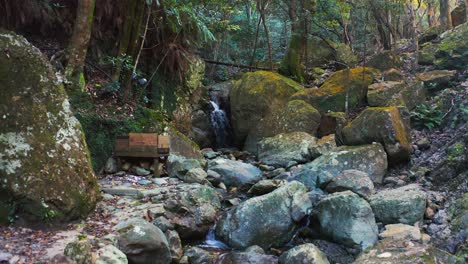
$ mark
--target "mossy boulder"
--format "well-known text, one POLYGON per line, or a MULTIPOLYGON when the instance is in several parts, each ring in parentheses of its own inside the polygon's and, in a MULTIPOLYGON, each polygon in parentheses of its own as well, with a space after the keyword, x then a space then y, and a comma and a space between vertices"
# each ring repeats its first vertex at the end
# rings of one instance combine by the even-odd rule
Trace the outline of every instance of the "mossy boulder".
POLYGON ((400 70, 393 68, 392 68, 388 70, 384 72, 383 72, 382 76, 384 81, 392 81, 399 82, 403 80, 404 78, 404 77, 400 70))
POLYGON ((408 124, 402 116, 398 107, 373 107, 365 110, 357 117, 340 131, 340 140, 346 145, 357 145, 368 144, 374 142, 378 142, 383 145, 388 156, 390 162, 397 163, 409 160, 411 152, 412 151, 408 124))
POLYGON ((423 82, 424 86, 429 90, 432 91, 436 91, 448 88, 450 81, 454 80, 456 76, 456 71, 444 70, 433 70, 435 71, 430 71, 419 73, 416 76, 419 81, 423 82))
POLYGON ((392 51, 383 51, 371 57, 369 61, 365 64, 369 67, 377 69, 381 71, 385 71, 394 68, 400 68, 402 65, 402 63, 399 56, 392 51))
POLYGON ((466 1, 465 2, 461 1, 460 5, 459 5, 452 10, 451 14, 452 22, 452 26, 455 27, 464 23, 467 22, 467 18, 466 1))
POLYGON ((438 26, 434 27, 432 27, 427 30, 418 37, 418 44, 421 45, 425 44, 438 38, 439 35, 444 31, 442 27, 438 26))
POLYGON ((369 86, 368 90, 367 99, 369 106, 376 107, 398 106, 402 106, 406 107, 410 110, 414 109, 418 105, 425 102, 426 96, 426 91, 423 86, 422 83, 418 82, 410 84, 403 82, 397 82, 389 81, 387 82, 382 82, 373 84, 369 86))
POLYGON ((315 136, 321 120, 321 116, 317 109, 304 101, 300 100, 294 100, 289 102, 282 108, 275 109, 264 118, 261 119, 258 123, 249 133, 244 145, 244 149, 255 154, 257 153, 257 143, 267 137, 271 137, 282 133, 301 132, 305 132, 315 136))
POLYGON ((447 69, 462 70, 466 69, 466 65, 468 64, 468 22, 467 22, 458 26, 451 31, 446 32, 440 36, 441 41, 438 47, 438 49, 435 55, 435 65, 440 69, 447 69))
POLYGON ((430 43, 426 43, 426 44, 422 46, 420 50, 418 52, 418 64, 423 65, 433 65, 435 62, 435 54, 438 48, 438 45, 436 44, 430 43))
POLYGON ((0 115, 2 122, 0 129, 0 191, 8 200, 2 202, 10 205, 10 212, 27 222, 64 221, 84 217, 93 209, 99 197, 99 189, 97 180, 92 170, 88 150, 80 124, 71 111, 67 95, 51 66, 45 57, 23 37, 4 31, 0 33, 0 80, 0 89, 2 93, 0 100, 0 115))
POLYGON ((346 109, 346 102, 348 98, 348 106, 349 110, 354 110, 357 106, 365 104, 365 100, 368 86, 373 83, 375 77, 379 74, 378 70, 370 68, 359 67, 349 70, 343 70, 333 73, 323 85, 317 89, 305 89, 294 94, 291 98, 293 100, 303 100, 316 108, 321 112, 326 112, 330 111, 339 112, 344 112, 346 109))
POLYGON ((259 71, 244 74, 241 79, 235 82, 230 95, 231 118, 232 126, 237 144, 242 145, 251 129, 257 125, 260 120, 268 115, 273 110, 283 108, 291 95, 302 89, 302 86, 290 79, 275 73, 264 71, 259 71))

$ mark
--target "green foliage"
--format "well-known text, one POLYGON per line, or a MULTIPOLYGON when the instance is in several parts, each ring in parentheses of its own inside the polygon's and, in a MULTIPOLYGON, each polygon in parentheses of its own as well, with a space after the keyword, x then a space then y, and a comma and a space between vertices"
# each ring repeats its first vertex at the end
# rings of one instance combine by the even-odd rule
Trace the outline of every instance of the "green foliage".
POLYGON ((122 69, 129 70, 133 70, 133 60, 131 56, 130 55, 122 54, 122 56, 114 57, 110 56, 106 57, 105 61, 110 64, 113 68, 118 67, 122 67, 122 69))
POLYGON ((420 104, 422 105, 417 106, 415 110, 411 114, 412 121, 414 122, 415 126, 420 128, 424 128, 424 127, 430 130, 442 124, 443 118, 443 113, 438 107, 434 107, 424 104, 420 104))

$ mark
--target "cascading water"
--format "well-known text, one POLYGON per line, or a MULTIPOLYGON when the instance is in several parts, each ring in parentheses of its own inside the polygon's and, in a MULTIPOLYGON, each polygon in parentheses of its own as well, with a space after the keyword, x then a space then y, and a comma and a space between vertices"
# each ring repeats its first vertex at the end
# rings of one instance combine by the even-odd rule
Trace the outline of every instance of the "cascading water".
POLYGON ((216 138, 216 147, 226 147, 228 144, 230 128, 229 120, 224 110, 220 108, 219 104, 215 98, 211 99, 210 103, 213 108, 212 112, 210 114, 210 122, 216 138))
POLYGON ((204 242, 200 247, 205 248, 215 249, 222 250, 228 250, 229 248, 227 245, 220 241, 215 239, 215 227, 214 227, 209 230, 204 242))

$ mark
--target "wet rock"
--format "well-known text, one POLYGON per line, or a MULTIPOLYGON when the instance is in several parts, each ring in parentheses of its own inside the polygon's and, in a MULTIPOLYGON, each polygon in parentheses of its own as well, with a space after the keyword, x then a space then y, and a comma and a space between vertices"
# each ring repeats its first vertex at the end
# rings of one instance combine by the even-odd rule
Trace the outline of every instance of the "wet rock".
POLYGON ((302 90, 294 94, 291 98, 293 100, 302 100, 310 104, 321 112, 326 112, 330 111, 337 112, 345 112, 346 104, 345 105, 347 95, 348 93, 348 106, 350 111, 354 109, 359 105, 364 105, 368 86, 371 84, 378 73, 376 69, 359 67, 349 70, 351 71, 344 70, 338 71, 332 74, 322 86, 317 89, 312 88, 302 90))
POLYGON ((395 189, 383 190, 370 197, 370 204, 373 210, 377 220, 385 224, 390 224, 399 223, 412 225, 418 221, 422 220, 426 207, 426 193, 420 189, 418 185, 414 184, 405 186, 395 189))
POLYGON ((275 73, 263 71, 259 71, 244 74, 241 79, 235 82, 230 94, 231 119, 234 135, 236 135, 236 142, 239 146, 243 144, 250 130, 256 126, 260 120, 275 109, 282 108, 287 102, 290 96, 303 88, 299 84, 290 79, 275 73))
POLYGON ((380 144, 370 144, 372 145, 352 146, 344 146, 338 147, 335 151, 327 153, 321 156, 313 161, 301 166, 294 170, 292 170, 292 174, 289 180, 296 180, 301 182, 306 185, 309 189, 313 190, 317 187, 323 187, 335 176, 346 170, 355 169, 367 173, 374 183, 381 183, 387 169, 387 156, 383 148, 380 144))
POLYGON ((383 145, 388 156, 389 161, 393 163, 404 162, 409 160, 412 149, 408 125, 406 121, 400 112, 400 109, 396 107, 380 107, 376 108, 368 108, 341 130, 340 137, 341 141, 346 145, 357 145, 368 144, 374 142, 378 142, 383 145))
POLYGON ((88 213, 94 209, 100 194, 98 183, 91 166, 87 147, 81 125, 72 113, 67 94, 61 81, 59 81, 48 60, 39 50, 31 45, 25 38, 6 31, 0 31, 0 50, 7 51, 0 54, 0 76, 1 80, 0 115, 1 119, 0 134, 0 193, 0 203, 11 204, 12 199, 16 201, 14 206, 0 211, 0 220, 8 217, 8 212, 13 212, 25 223, 37 223, 72 220, 86 217, 88 213))
POLYGON ((380 232, 380 236, 382 239, 403 240, 409 240, 418 241, 422 239, 421 233, 418 227, 402 224, 390 224, 385 226, 385 230, 381 233, 380 232))
POLYGON ((172 263, 178 263, 179 259, 183 256, 183 250, 181 240, 178 233, 175 231, 171 230, 167 230, 165 233, 169 246, 172 259, 172 263))
POLYGON ((280 134, 270 138, 266 138, 259 142, 258 147, 258 157, 261 162, 276 167, 290 167, 300 163, 304 163, 310 160, 311 158, 309 151, 309 146, 316 144, 316 138, 304 132, 292 132, 294 133, 280 134))
POLYGON ((216 236, 229 245, 236 248, 246 248, 253 245, 258 245, 265 249, 275 246, 281 246, 290 240, 296 230, 300 226, 298 222, 311 210, 311 204, 306 193, 306 187, 302 184, 298 182, 292 182, 268 194, 261 196, 249 199, 227 212, 218 222, 216 228, 216 236))
POLYGON ((217 261, 217 263, 222 264, 243 264, 247 263, 264 264, 274 264, 278 263, 278 259, 276 256, 256 253, 257 252, 233 252, 220 256, 220 257, 217 261))
POLYGON ((320 124, 321 116, 317 109, 302 100, 291 100, 284 107, 275 109, 269 114, 260 120, 256 126, 250 131, 244 145, 244 149, 254 154, 257 154, 257 143, 268 137, 273 137, 279 134, 298 132, 304 132, 314 136, 317 134, 317 130, 320 124))
POLYGON ((81 240, 83 241, 78 241, 72 242, 67 244, 64 251, 65 256, 69 257, 73 260, 78 264, 84 264, 91 263, 93 257, 92 254, 92 246, 89 240, 81 240))
POLYGON ((147 263, 166 264, 171 263, 171 255, 169 245, 165 235, 159 228, 141 219, 134 218, 118 224, 118 225, 113 228, 119 233, 118 242, 118 248, 125 253, 130 263, 147 263))
POLYGON ((328 185, 327 183, 325 190, 330 193, 340 192, 348 190, 353 192, 359 195, 364 198, 368 198, 374 191, 374 185, 367 173, 362 172, 357 170, 345 170, 332 179, 328 185))
POLYGON ((282 254, 279 259, 279 264, 291 264, 304 263, 325 264, 330 264, 325 254, 313 244, 307 243, 293 248, 282 254))
POLYGON ((320 201, 317 205, 317 215, 320 225, 320 232, 330 237, 336 242, 363 250, 374 245, 378 239, 378 230, 372 210, 369 204, 363 199, 356 194, 349 191, 334 193, 320 201))
POLYGON ((240 161, 234 161, 226 159, 220 158, 211 161, 209 161, 208 169, 217 172, 221 177, 221 181, 228 187, 246 187, 255 183, 261 179, 262 174, 261 170, 254 166, 250 164, 244 163, 240 161))
POLYGON ((127 264, 128 262, 126 255, 114 246, 112 245, 108 245, 99 249, 97 252, 97 258, 95 263, 98 264, 127 264))

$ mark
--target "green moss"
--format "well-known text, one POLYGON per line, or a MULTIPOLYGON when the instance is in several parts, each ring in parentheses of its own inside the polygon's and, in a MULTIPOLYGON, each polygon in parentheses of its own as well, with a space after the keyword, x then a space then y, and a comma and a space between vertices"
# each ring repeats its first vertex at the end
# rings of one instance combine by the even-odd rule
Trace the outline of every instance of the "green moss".
POLYGON ((449 150, 448 148, 447 159, 450 162, 457 162, 459 159, 462 154, 463 156, 463 154, 465 150, 465 144, 462 142, 457 142, 457 143, 453 145, 449 150))

